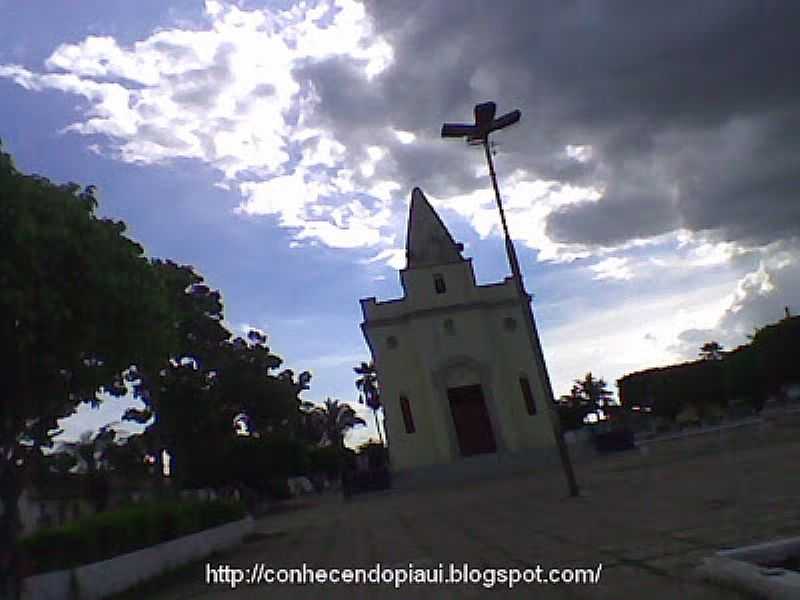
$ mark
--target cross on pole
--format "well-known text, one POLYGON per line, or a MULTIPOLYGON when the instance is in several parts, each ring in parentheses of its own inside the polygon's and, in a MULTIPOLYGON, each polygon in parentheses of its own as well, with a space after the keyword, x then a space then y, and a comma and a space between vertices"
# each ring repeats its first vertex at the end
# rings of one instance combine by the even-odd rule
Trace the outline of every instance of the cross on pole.
POLYGON ((522 274, 515 249, 510 236, 500 194, 488 136, 493 132, 518 122, 521 117, 521 111, 515 110, 495 119, 496 105, 493 101, 474 106, 475 124, 446 123, 442 126, 441 135, 445 138, 451 137, 466 138, 467 143, 473 145, 481 144, 484 148, 504 235, 507 255, 517 292, 524 307, 526 327, 536 359, 537 369, 545 385, 548 396, 548 409, 558 450, 568 487, 569 495, 574 497, 579 495, 579 489, 558 417, 554 412, 555 400, 541 345, 530 304, 530 297, 525 290, 522 274))

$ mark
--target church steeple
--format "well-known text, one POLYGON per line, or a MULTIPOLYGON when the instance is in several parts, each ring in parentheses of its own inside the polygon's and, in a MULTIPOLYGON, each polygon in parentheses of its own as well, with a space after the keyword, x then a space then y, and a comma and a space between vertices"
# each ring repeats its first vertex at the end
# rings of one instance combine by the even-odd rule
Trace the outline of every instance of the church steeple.
POLYGON ((463 249, 463 245, 455 242, 447 229, 418 186, 412 192, 409 216, 406 248, 407 262, 407 268, 411 269, 460 262, 464 260, 460 253, 463 249))

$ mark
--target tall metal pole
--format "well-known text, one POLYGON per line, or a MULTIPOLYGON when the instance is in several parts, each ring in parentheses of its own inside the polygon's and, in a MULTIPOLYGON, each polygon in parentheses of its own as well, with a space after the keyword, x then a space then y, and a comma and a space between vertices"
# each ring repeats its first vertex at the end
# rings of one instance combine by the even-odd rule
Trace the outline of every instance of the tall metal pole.
POLYGON ((485 152, 505 239, 505 244, 508 258, 520 301, 524 306, 526 328, 533 348, 540 377, 545 384, 548 404, 547 408, 562 465, 567 482, 570 497, 575 497, 579 495, 579 490, 570 458, 557 415, 553 413, 555 405, 555 400, 552 386, 546 366, 542 349, 530 303, 530 297, 525 290, 521 271, 515 249, 509 233, 495 172, 489 141, 488 134, 482 140, 485 152))

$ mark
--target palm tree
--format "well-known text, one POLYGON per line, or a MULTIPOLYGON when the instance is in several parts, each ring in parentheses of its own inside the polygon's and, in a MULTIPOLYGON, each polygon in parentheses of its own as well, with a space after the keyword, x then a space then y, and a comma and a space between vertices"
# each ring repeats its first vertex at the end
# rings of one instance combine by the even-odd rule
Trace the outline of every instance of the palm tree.
POLYGON ((318 429, 322 432, 323 438, 336 448, 339 476, 345 477, 345 452, 344 439, 346 432, 357 426, 367 425, 365 421, 357 415, 353 409, 347 403, 342 403, 337 400, 328 398, 322 407, 318 406, 311 411, 311 418, 316 421, 318 429))
POLYGON ((360 366, 354 367, 354 372, 361 376, 355 381, 356 388, 360 391, 359 402, 366 405, 373 411, 376 427, 381 444, 384 444, 378 417, 377 412, 381 407, 381 403, 377 377, 374 362, 370 361, 369 363, 361 362, 360 366))
POLYGON ((356 414, 355 410, 346 403, 342 403, 337 400, 328 398, 325 402, 323 407, 317 407, 314 412, 318 415, 324 436, 329 442, 340 449, 344 449, 344 435, 351 429, 358 426, 366 425, 366 422, 356 414))

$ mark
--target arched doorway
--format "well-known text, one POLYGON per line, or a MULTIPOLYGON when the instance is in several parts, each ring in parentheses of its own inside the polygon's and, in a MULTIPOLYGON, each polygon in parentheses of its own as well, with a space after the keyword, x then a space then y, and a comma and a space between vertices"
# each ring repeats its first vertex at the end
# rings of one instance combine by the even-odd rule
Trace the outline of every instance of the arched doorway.
POLYGON ((481 384, 475 384, 448 388, 447 395, 461 457, 496 452, 497 447, 481 384))
POLYGON ((441 362, 432 373, 435 386, 439 393, 438 409, 449 443, 449 455, 452 459, 505 450, 503 435, 498 429, 499 425, 496 407, 492 394, 491 372, 487 366, 471 357, 461 355, 451 357, 441 362))

